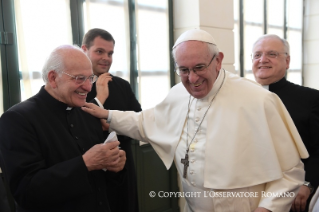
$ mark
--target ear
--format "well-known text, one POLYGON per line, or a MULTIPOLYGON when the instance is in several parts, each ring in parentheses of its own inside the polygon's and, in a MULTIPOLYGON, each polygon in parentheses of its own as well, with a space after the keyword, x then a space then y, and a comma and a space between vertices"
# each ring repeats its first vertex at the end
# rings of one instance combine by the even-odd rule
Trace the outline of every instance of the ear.
POLYGON ((82 45, 81 47, 84 52, 87 52, 88 50, 86 46, 87 45, 82 45))
POLYGON ((56 88, 57 87, 57 83, 56 80, 58 76, 58 72, 57 74, 54 70, 51 70, 48 74, 48 85, 49 83, 52 88, 56 88))
POLYGON ((222 61, 224 57, 224 54, 222 52, 218 52, 220 53, 216 56, 217 66, 216 65, 218 72, 220 70, 222 65, 222 61))
POLYGON ((289 54, 286 58, 286 70, 290 69, 289 68, 290 62, 290 56, 289 54))

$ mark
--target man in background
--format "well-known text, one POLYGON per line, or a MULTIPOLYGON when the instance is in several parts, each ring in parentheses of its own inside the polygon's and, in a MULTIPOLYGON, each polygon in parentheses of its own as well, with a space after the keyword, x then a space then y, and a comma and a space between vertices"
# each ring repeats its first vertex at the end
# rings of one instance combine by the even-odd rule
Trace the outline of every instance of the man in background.
MULTIPOLYGON (((88 31, 83 38, 82 48, 92 62, 93 70, 95 75, 99 76, 98 82, 94 83, 91 91, 87 97, 87 101, 95 100, 100 106, 109 109, 128 111, 133 111, 137 112, 142 110, 140 105, 135 96, 128 82, 119 77, 111 75, 108 73, 111 66, 112 65, 115 41, 110 33, 102 29, 95 28, 88 31)), ((124 136, 118 136, 119 141, 121 142, 120 146, 126 153, 127 161, 126 159, 125 169, 121 172, 127 172, 126 175, 119 173, 110 176, 108 183, 108 191, 107 191, 111 209, 116 212, 138 212, 138 200, 136 175, 133 157, 131 149, 131 138, 124 136), (123 182, 121 184, 115 183, 112 179, 114 178, 116 182, 119 178, 123 178, 123 182)), ((107 130, 104 135, 106 139, 108 134, 107 130)))
POLYGON ((285 76, 290 64, 290 56, 289 43, 285 40, 276 35, 269 34, 261 37, 254 43, 252 53, 252 68, 256 81, 268 90, 277 94, 286 107, 309 153, 309 158, 303 160, 306 173, 304 185, 302 185, 292 205, 292 211, 300 212, 303 211, 308 211, 309 203, 313 193, 319 184, 319 99, 319 91, 317 90, 297 85, 286 80, 285 76))
POLYGON ((101 144, 104 140, 100 120, 86 114, 79 107, 83 106, 86 101, 86 97, 97 77, 93 74, 91 62, 83 52, 81 48, 69 45, 62 45, 53 50, 43 68, 42 73, 45 84, 36 95, 12 107, 3 114, 0 119, 0 132, 1 168, 17 205, 17 212, 69 212, 73 211, 80 212, 110 212, 109 203, 106 192, 108 190, 106 176, 110 172, 118 172, 123 169, 125 162, 125 152, 118 149, 119 141, 106 144, 101 144))

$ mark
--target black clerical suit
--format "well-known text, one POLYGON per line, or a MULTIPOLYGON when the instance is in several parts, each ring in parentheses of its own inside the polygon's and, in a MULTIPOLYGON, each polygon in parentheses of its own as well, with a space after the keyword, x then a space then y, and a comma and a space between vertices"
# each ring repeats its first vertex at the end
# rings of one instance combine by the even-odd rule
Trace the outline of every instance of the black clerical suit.
MULTIPOLYGON (((121 148, 126 152, 126 156, 127 160, 123 171, 121 172, 127 171, 126 177, 121 184, 116 183, 112 183, 111 184, 112 180, 108 180, 108 185, 109 189, 107 193, 110 205, 112 212, 138 212, 138 203, 137 188, 136 175, 135 171, 134 162, 131 149, 131 138, 124 136, 117 136, 120 143, 121 148)), ((108 82, 109 92, 109 96, 103 105, 105 109, 127 111, 133 111, 138 112, 142 110, 140 104, 136 99, 134 93, 133 93, 129 83, 121 78, 112 75, 112 81, 108 82)), ((87 97, 87 101, 90 101, 96 97, 96 84, 94 83, 90 92, 87 97)), ((104 137, 106 138, 108 134, 106 131, 104 137)), ((113 176, 116 178, 116 175, 113 176)))
MULTIPOLYGON (((11 210, 9 204, 8 198, 7 197, 6 188, 2 178, 2 174, 0 171, 0 211, 3 212, 10 212, 11 210)), ((0 155, 1 157, 1 153, 0 151, 0 155)))
POLYGON ((0 148, 2 155, 1 166, 6 179, 17 204, 17 212, 106 212, 110 211, 106 194, 107 186, 105 177, 106 172, 99 170, 89 172, 83 160, 82 155, 95 144, 103 142, 103 132, 101 128, 100 120, 86 113, 79 108, 68 108, 66 104, 60 102, 54 98, 42 87, 39 93, 27 100, 14 106, 4 113, 0 119, 0 148))
MULTIPOLYGON (((290 82, 284 78, 279 81, 275 83, 269 85, 269 90, 277 94, 280 98, 287 109, 294 122, 299 133, 309 153, 309 158, 302 160, 304 164, 306 173, 305 178, 306 181, 310 182, 312 186, 316 189, 319 184, 319 91, 314 89, 309 88, 294 84, 290 82)), ((308 207, 311 197, 309 197, 307 207, 308 207)))

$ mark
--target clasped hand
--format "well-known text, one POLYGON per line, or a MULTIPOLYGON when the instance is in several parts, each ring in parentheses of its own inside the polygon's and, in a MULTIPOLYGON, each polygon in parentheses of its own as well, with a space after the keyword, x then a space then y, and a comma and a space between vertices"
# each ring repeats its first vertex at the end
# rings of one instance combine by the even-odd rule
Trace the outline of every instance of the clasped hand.
POLYGON ((99 76, 98 79, 96 83, 96 94, 97 92, 96 98, 98 98, 102 105, 105 101, 107 99, 109 95, 109 91, 108 84, 111 80, 112 82, 112 76, 108 73, 104 73, 99 76))
POLYGON ((110 171, 116 172, 121 171, 124 167, 126 160, 126 154, 122 149, 121 151, 118 147, 120 143, 119 141, 114 141, 116 142, 112 142, 104 144, 99 144, 95 145, 91 148, 83 155, 83 159, 89 171, 96 170, 106 169, 110 171))

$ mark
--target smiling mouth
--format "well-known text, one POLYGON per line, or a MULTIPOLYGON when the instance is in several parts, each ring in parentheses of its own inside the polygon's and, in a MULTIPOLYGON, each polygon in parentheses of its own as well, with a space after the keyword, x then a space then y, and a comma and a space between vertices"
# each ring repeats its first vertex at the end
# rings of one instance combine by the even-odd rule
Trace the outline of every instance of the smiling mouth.
POLYGON ((86 96, 88 94, 86 92, 82 93, 84 92, 75 92, 78 94, 82 96, 86 96))
POLYGON ((268 69, 272 67, 269 66, 260 66, 259 69, 262 69, 267 68, 268 69))
POLYGON ((193 87, 198 87, 203 84, 203 81, 200 82, 196 84, 192 84, 195 86, 193 87))

